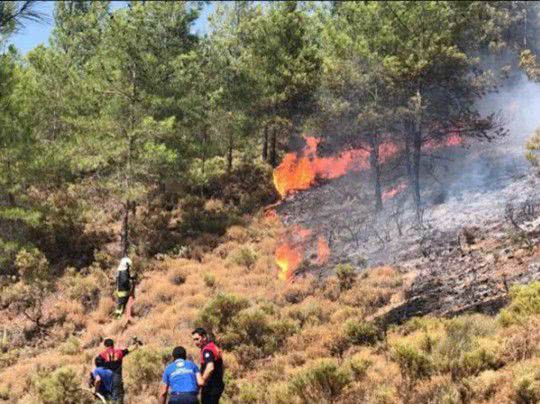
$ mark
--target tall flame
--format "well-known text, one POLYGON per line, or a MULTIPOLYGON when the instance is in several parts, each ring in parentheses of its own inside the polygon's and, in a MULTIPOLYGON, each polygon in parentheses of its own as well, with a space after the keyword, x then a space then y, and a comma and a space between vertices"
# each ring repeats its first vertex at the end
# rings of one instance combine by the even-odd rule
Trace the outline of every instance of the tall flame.
MULTIPOLYGON (((273 175, 274 185, 282 197, 292 191, 308 189, 314 184, 317 178, 333 179, 344 175, 350 171, 357 171, 369 168, 369 151, 364 149, 355 149, 346 151, 335 157, 317 157, 317 151, 320 139, 312 137, 305 137, 306 145, 302 152, 298 154, 292 152, 285 155, 281 163, 274 171, 273 175)), ((388 157, 397 153, 397 148, 394 144, 386 143, 381 145, 379 151, 381 156, 388 157)))
POLYGON ((279 279, 285 280, 289 279, 300 264, 303 258, 304 250, 297 247, 294 247, 286 243, 284 243, 277 248, 275 253, 275 257, 276 263, 280 270, 278 275, 279 279))
POLYGON ((279 274, 279 278, 285 280, 290 278, 294 272, 299 266, 304 258, 305 245, 311 235, 311 230, 295 225, 288 229, 288 234, 285 235, 285 241, 276 249, 275 254, 276 263, 280 270, 279 274))
MULTIPOLYGON (((293 191, 309 189, 315 183, 317 178, 331 179, 340 177, 351 171, 360 171, 369 168, 369 161, 370 153, 369 148, 347 150, 334 157, 318 157, 317 152, 320 140, 313 137, 305 137, 306 145, 301 153, 290 152, 285 155, 281 163, 273 172, 273 179, 275 187, 282 197, 293 191)), ((430 140, 424 146, 425 150, 448 146, 456 146, 462 143, 462 137, 456 132, 441 142, 430 140)), ((379 162, 383 163, 397 154, 399 149, 395 143, 384 142, 379 145, 379 162)))

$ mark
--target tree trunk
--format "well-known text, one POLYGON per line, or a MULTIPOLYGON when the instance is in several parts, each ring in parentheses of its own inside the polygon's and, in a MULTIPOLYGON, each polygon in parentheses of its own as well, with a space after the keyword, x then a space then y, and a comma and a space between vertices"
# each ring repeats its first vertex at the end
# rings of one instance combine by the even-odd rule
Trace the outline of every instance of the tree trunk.
POLYGON ((122 222, 121 241, 122 257, 128 256, 129 244, 129 220, 130 202, 126 201, 124 205, 124 214, 122 222))
POLYGON ((232 170, 233 160, 233 150, 234 146, 233 137, 232 133, 229 133, 228 145, 227 158, 227 173, 230 174, 232 170))
POLYGON ((11 161, 8 160, 7 165, 7 184, 9 191, 8 189, 7 195, 8 199, 8 203, 10 207, 15 207, 16 203, 15 196, 11 190, 13 185, 14 185, 14 181, 12 175, 12 166, 11 161))
POLYGON ((262 157, 263 161, 267 161, 268 159, 268 126, 267 122, 264 126, 263 133, 263 138, 262 153, 262 157))
POLYGON ((373 135, 370 139, 371 150, 370 155, 370 165, 372 170, 374 186, 375 198, 375 208, 377 212, 381 211, 383 208, 382 196, 381 183, 381 172, 379 158, 379 144, 377 136, 373 135))
POLYGON ((415 102, 414 120, 409 122, 407 130, 407 138, 412 148, 412 157, 410 147, 408 151, 408 156, 412 158, 412 163, 409 158, 409 165, 408 170, 412 188, 416 209, 417 218, 418 222, 421 222, 422 217, 422 207, 420 183, 420 169, 421 159, 422 137, 422 101, 420 89, 418 89, 416 95, 414 102, 415 102))
POLYGON ((276 167, 277 165, 277 132, 278 128, 274 125, 272 129, 271 145, 270 156, 270 163, 272 167, 276 167))

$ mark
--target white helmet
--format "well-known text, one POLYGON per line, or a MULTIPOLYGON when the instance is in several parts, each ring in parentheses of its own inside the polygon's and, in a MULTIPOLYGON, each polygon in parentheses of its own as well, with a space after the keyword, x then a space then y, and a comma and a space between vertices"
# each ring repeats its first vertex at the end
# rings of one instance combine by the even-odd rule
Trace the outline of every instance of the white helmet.
POLYGON ((127 257, 123 257, 121 260, 119 265, 117 271, 123 271, 128 269, 131 268, 132 264, 132 261, 127 257))

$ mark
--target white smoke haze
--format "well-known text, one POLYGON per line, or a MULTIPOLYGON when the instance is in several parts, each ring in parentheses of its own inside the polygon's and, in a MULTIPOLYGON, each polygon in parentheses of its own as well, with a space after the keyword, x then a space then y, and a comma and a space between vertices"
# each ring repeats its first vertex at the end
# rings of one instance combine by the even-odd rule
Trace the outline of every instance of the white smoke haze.
POLYGON ((497 91, 489 94, 479 101, 478 110, 484 116, 492 114, 497 114, 499 120, 507 131, 507 136, 487 142, 469 141, 468 151, 455 161, 455 173, 457 177, 449 180, 448 195, 458 195, 465 190, 490 190, 503 187, 517 177, 530 173, 531 167, 525 157, 526 145, 527 141, 533 133, 540 125, 540 84, 529 81, 525 75, 521 74, 518 78, 502 87, 497 91))

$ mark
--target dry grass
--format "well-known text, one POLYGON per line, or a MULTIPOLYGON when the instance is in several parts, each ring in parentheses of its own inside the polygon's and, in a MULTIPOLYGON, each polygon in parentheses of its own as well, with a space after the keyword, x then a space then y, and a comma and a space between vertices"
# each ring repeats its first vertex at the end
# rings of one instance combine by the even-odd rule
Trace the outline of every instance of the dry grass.
MULTIPOLYGON (((290 395, 289 380, 301 369, 309 369, 316 358, 327 358, 338 366, 338 372, 351 379, 334 403, 458 402, 456 393, 465 394, 470 403, 494 403, 517 402, 528 395, 539 393, 540 343, 540 316, 532 315, 526 323, 504 328, 485 316, 464 317, 456 322, 425 317, 390 330, 385 338, 368 346, 353 345, 344 335, 344 324, 351 320, 362 321, 399 300, 412 275, 402 273, 391 267, 371 268, 357 278, 350 290, 342 290, 336 278, 320 280, 308 275, 286 282, 278 280, 273 256, 279 225, 275 220, 262 219, 247 227, 235 226, 230 228, 217 248, 194 259, 166 258, 147 271, 137 290, 133 321, 129 324, 111 319, 115 301, 107 294, 102 295, 96 305, 89 308, 66 295, 91 291, 91 285, 73 277, 62 282, 62 293, 49 298, 46 315, 62 324, 51 328, 48 342, 39 347, 21 352, 13 365, 0 370, 0 392, 8 388, 11 402, 28 403, 40 402, 30 387, 30 376, 41 370, 53 371, 61 364, 73 366, 81 375, 89 370, 92 359, 100 350, 103 338, 112 337, 123 347, 134 335, 144 341, 146 350, 160 352, 181 344, 188 349, 188 355, 198 362, 198 352, 191 340, 191 334, 205 305, 221 292, 248 299, 252 310, 262 313, 268 324, 278 327, 292 324, 295 331, 269 354, 253 360, 252 366, 246 366, 245 355, 260 347, 253 347, 243 340, 224 354, 229 380, 227 392, 230 402, 251 402, 247 399, 255 391, 260 402, 275 404, 295 403, 299 399, 290 395), (410 374, 392 357, 393 347, 401 344, 408 346, 429 358, 437 372, 419 380, 410 380, 410 374), (245 244, 258 255, 250 269, 232 257, 245 244), (74 334, 80 341, 73 349, 62 342, 74 334), (453 354, 463 362, 450 362, 453 354)), ((159 380, 145 380, 147 385, 129 399, 131 403, 154 403, 159 380)), ((223 209, 219 201, 209 201, 206 210, 223 209)), ((90 275, 101 284, 107 283, 101 272, 90 275)), ((25 323, 19 317, 15 322, 22 329, 25 323)))

